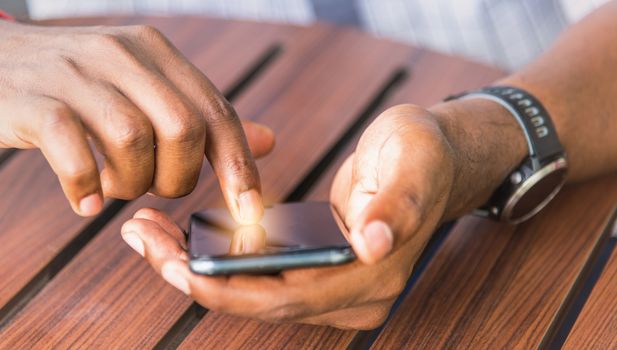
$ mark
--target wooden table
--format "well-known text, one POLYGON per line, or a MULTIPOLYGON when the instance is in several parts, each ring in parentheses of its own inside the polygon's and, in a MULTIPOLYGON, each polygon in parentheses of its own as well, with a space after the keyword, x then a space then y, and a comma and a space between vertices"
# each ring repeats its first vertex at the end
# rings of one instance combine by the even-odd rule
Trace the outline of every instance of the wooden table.
MULTIPOLYGON (((606 349, 617 347, 617 255, 611 235, 617 191, 616 176, 568 187, 544 212, 530 222, 514 227, 471 217, 464 218, 435 241, 383 328, 365 332, 301 325, 274 325, 202 310, 188 298, 164 282, 120 239, 119 228, 139 208, 149 206, 164 210, 184 224, 192 211, 222 204, 214 177, 206 167, 195 193, 176 201, 145 197, 132 202, 109 201, 103 213, 94 219, 81 219, 72 213, 49 167, 38 151, 0 152, 0 349, 75 348, 130 349, 135 348, 296 349, 366 348, 383 349, 414 348, 463 348, 480 349, 557 347, 606 349)), ((451 93, 485 84, 501 76, 502 72, 478 64, 362 34, 355 30, 323 25, 301 27, 184 17, 180 18, 97 18, 64 20, 48 23, 70 25, 103 24, 112 25, 145 23, 158 27, 223 90, 242 116, 268 125, 276 131, 278 145, 273 154, 259 162, 267 202, 326 199, 334 172, 354 146, 363 128, 383 109, 404 101, 429 106, 451 93)))

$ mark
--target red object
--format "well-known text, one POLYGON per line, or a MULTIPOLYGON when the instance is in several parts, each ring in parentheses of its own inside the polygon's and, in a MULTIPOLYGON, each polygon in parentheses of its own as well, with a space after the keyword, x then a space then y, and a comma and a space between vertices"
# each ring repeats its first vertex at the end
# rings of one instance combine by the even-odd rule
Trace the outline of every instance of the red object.
POLYGON ((5 12, 1 10, 0 11, 0 19, 8 20, 12 21, 15 19, 12 16, 5 12))

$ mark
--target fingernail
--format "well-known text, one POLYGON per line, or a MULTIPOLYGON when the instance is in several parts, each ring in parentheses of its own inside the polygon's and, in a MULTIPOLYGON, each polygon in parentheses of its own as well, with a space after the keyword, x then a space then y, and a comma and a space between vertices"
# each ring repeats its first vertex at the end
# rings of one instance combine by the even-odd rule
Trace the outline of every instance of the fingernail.
POLYGON ((81 215, 86 216, 91 216, 95 215, 101 211, 103 204, 103 202, 99 194, 95 193, 82 198, 79 204, 79 210, 81 215))
POLYGON ((379 260, 389 253, 392 249, 393 243, 393 235, 389 226, 385 223, 383 221, 375 220, 366 225, 362 231, 367 249, 375 260, 379 260))
POLYGON ((188 295, 190 294, 189 284, 182 274, 179 270, 180 266, 177 266, 178 262, 168 262, 162 266, 162 277, 170 284, 179 290, 188 295))
POLYGON ((253 224, 258 223, 261 218, 263 214, 263 205, 260 194, 254 189, 252 189, 247 191, 240 194, 238 198, 239 217, 243 224, 253 224))
POLYGON ((354 250, 357 256, 366 262, 365 258, 369 256, 366 243, 365 238, 361 232, 357 229, 352 229, 350 236, 351 242, 354 250))
POLYGON ((143 257, 144 255, 145 250, 143 242, 135 232, 125 232, 127 233, 122 233, 122 237, 125 242, 135 251, 143 257))
POLYGON ((274 131, 270 128, 266 126, 261 124, 255 123, 255 127, 259 130, 259 132, 267 134, 270 137, 274 137, 274 131))

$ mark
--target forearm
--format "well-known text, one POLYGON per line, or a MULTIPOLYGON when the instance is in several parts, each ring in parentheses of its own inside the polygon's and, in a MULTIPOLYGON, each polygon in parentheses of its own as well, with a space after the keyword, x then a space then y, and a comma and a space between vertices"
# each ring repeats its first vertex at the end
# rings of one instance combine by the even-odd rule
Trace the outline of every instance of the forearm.
POLYGON ((508 77, 498 83, 520 87, 532 93, 543 103, 551 115, 568 156, 569 166, 569 181, 578 181, 617 170, 617 1, 613 1, 589 16, 566 32, 551 49, 523 70, 508 77))
MULTIPOLYGON (((537 97, 549 112, 568 157, 569 165, 568 181, 579 181, 617 170, 617 19, 617 2, 614 1, 588 17, 562 35, 554 46, 526 68, 495 83, 520 87, 537 97)), ((431 110, 436 116, 454 151, 457 164, 457 170, 445 217, 450 218, 459 216, 483 204, 494 190, 521 161, 528 153, 522 131, 512 116, 496 103, 480 99, 450 101, 434 106, 431 110)))

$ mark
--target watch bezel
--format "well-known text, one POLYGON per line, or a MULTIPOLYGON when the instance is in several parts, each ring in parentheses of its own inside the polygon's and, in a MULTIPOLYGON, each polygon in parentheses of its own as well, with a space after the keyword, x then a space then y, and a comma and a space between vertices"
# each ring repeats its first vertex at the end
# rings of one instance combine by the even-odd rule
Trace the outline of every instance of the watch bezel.
POLYGON ((507 201, 500 215, 500 220, 505 221, 509 223, 516 224, 523 222, 534 216, 546 206, 557 194, 563 186, 566 180, 565 175, 562 180, 550 193, 547 197, 546 197, 528 213, 514 220, 511 219, 512 212, 515 207, 528 191, 534 187, 537 183, 548 175, 558 170, 567 169, 567 161, 564 155, 543 166, 540 170, 536 171, 528 178, 521 183, 507 201))

